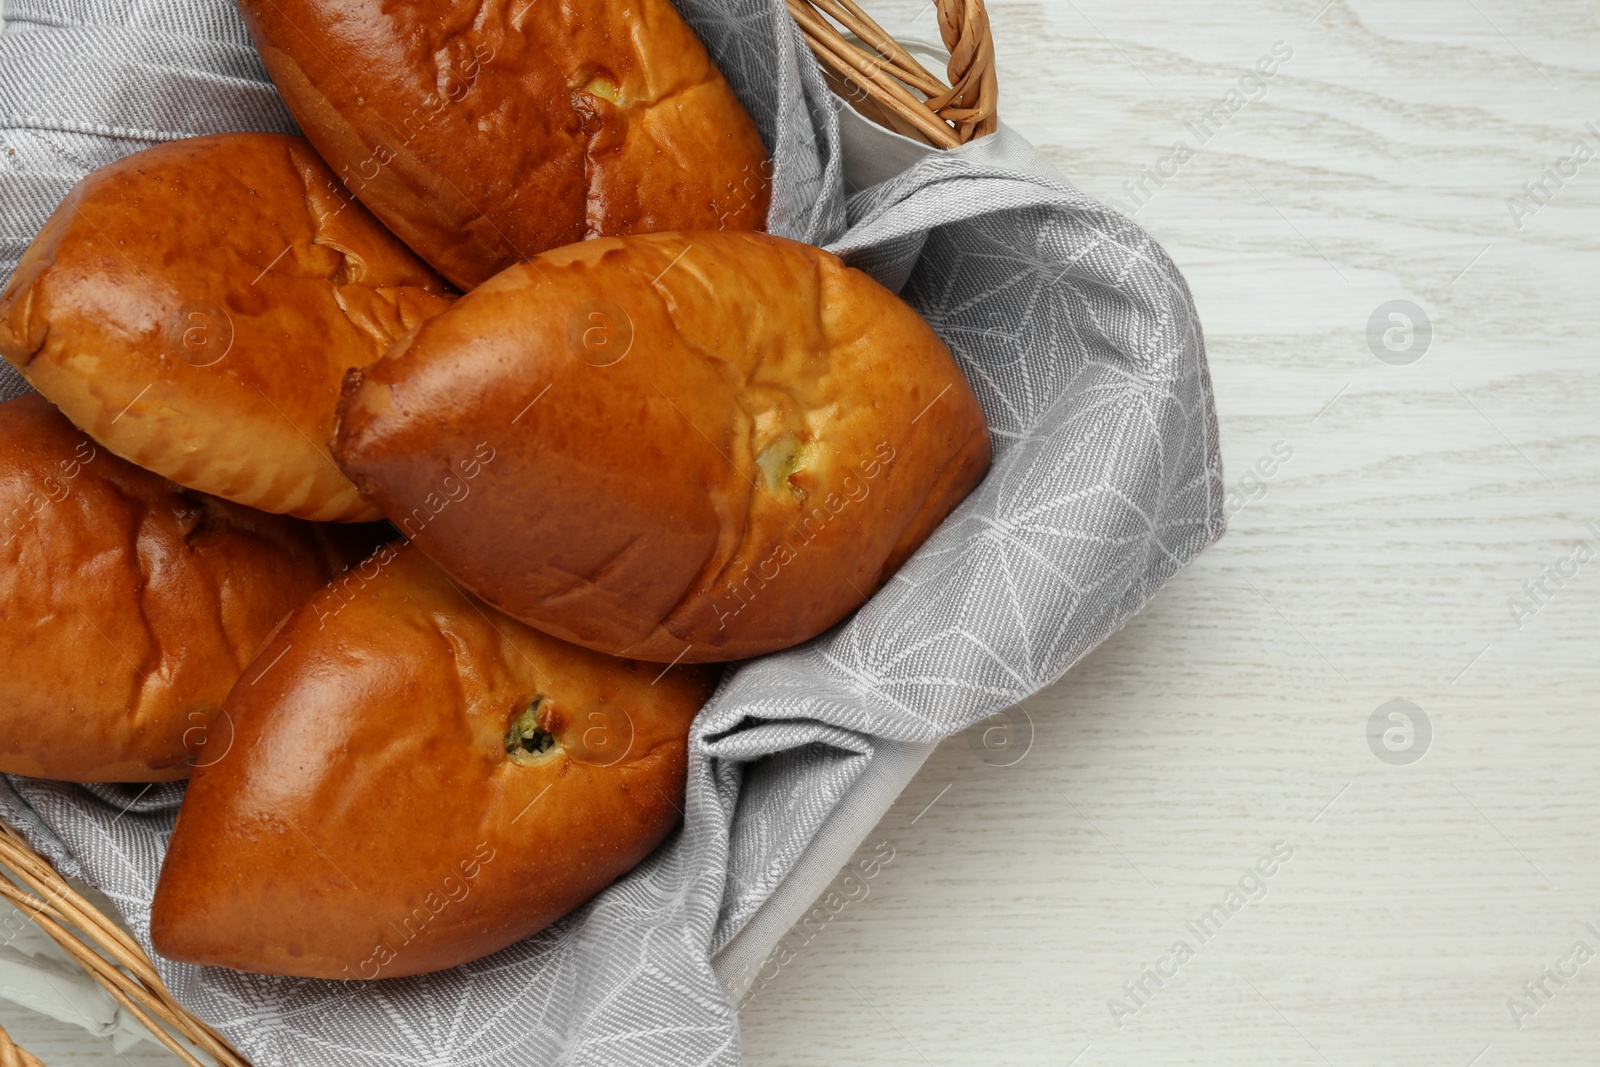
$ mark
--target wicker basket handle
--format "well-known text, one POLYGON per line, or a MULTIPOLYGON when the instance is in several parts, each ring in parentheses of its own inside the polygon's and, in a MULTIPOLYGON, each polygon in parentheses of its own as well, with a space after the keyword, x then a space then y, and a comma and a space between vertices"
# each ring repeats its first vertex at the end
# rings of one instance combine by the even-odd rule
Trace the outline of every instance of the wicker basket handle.
POLYGON ((14 1043, 4 1028, 0 1026, 0 1067, 43 1067, 41 1061, 14 1043))
POLYGON ((946 83, 930 72, 853 0, 786 0, 787 6, 817 58, 831 87, 870 120, 939 148, 953 148, 997 130, 998 87, 992 33, 983 0, 935 0, 941 34, 950 56, 946 83))

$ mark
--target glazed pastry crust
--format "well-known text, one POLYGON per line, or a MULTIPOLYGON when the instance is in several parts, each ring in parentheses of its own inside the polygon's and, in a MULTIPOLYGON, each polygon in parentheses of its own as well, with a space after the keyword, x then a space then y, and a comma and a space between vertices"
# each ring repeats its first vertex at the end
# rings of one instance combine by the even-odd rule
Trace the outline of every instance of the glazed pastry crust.
POLYGON ((319 520, 366 521, 378 516, 333 465, 326 448, 342 374, 377 359, 394 339, 451 303, 450 287, 355 202, 303 139, 238 132, 160 144, 95 171, 77 185, 34 240, 0 299, 0 353, 75 423, 117 455, 194 489, 266 511, 319 520))
POLYGON ((715 670, 659 667, 614 659, 564 644, 503 616, 462 591, 414 548, 385 548, 298 611, 267 645, 225 704, 236 733, 231 754, 197 772, 182 807, 154 899, 151 933, 157 950, 171 959, 256 972, 327 978, 372 979, 424 973, 471 961, 532 935, 637 865, 678 824, 684 800, 688 727, 715 683, 715 670))
POLYGON ((791 646, 835 624, 879 587, 981 479, 991 458, 987 424, 974 394, 944 343, 914 310, 864 274, 819 249, 766 235, 706 232, 594 240, 546 254, 494 277, 347 382, 334 449, 342 468, 403 532, 453 576, 498 608, 556 637, 602 651, 660 662, 710 662, 745 658, 791 646))
POLYGON ((668 0, 496 0, 465 5, 434 2, 398 4, 377 0, 243 0, 241 7, 268 71, 301 128, 341 178, 392 231, 463 290, 547 249, 597 236, 689 229, 756 229, 764 227, 769 204, 771 165, 758 131, 693 31, 668 0))
POLYGON ((161 781, 182 779, 226 742, 227 730, 212 725, 223 700, 270 630, 346 565, 344 551, 325 528, 263 513, 189 491, 121 460, 80 432, 36 393, 0 404, 0 660, 16 666, 0 674, 0 772, 71 781, 161 781))

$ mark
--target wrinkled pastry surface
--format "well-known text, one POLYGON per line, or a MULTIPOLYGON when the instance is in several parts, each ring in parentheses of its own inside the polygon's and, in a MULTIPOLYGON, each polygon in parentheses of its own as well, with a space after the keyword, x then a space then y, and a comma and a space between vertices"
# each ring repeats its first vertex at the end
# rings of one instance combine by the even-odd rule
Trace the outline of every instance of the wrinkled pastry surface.
POLYGON ((991 457, 987 426, 975 396, 945 345, 913 309, 859 271, 818 249, 766 235, 701 232, 596 240, 557 250, 505 271, 426 324, 348 385, 334 448, 343 469, 423 551, 484 599, 547 633, 602 651, 668 663, 738 659, 792 645, 834 624, 884 582, 981 478, 991 457))
POLYGON ((266 973, 369 980, 439 970, 478 958, 531 935, 584 901, 641 861, 677 824, 684 799, 688 727, 716 679, 716 670, 678 667, 670 672, 569 646, 501 615, 461 590, 413 547, 385 547, 301 608, 265 646, 225 705, 237 731, 231 754, 198 770, 183 804, 154 900, 151 932, 157 949, 168 958, 266 973))
POLYGON ((223 699, 273 627, 342 568, 346 559, 326 528, 265 514, 181 488, 118 458, 76 429, 37 393, 0 404, 0 660, 15 667, 0 673, 0 772, 71 781, 164 781, 189 777, 191 766, 228 745, 228 728, 214 723, 223 699))
POLYGON ((595 236, 689 229, 758 229, 766 224, 771 166, 758 131, 693 31, 668 0, 481 0, 471 3, 295 0, 243 0, 241 7, 272 79, 303 130, 340 176, 387 226, 459 287, 472 288, 500 270, 549 249, 595 236))
POLYGON ((377 359, 394 339, 451 303, 450 288, 346 192, 305 141, 279 135, 238 133, 170 142, 132 155, 87 176, 55 211, 24 257, 0 300, 0 353, 71 419, 114 453, 189 487, 263 510, 322 520, 368 520, 377 516, 331 462, 326 446, 343 373, 377 359))

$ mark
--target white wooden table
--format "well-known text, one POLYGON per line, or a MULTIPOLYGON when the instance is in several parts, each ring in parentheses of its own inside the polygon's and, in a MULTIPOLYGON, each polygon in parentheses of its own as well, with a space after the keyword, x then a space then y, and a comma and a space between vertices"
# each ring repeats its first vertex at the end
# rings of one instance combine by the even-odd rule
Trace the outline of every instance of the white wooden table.
MULTIPOLYGON (((1600 955, 1600 128, 1600 21, 1592 0, 990 0, 999 43, 1004 115, 1085 190, 1131 210, 1185 268, 1206 324, 1229 482, 1239 493, 1231 531, 1138 618, 1013 720, 1011 756, 956 738, 941 747, 861 850, 894 858, 835 898, 861 897, 786 939, 794 958, 772 964, 740 1011, 746 1057, 756 1067, 843 1064, 1270 1065, 1590 1065, 1600 1061, 1600 959, 1579 963, 1575 942, 1600 955), (1211 113, 1277 43, 1285 58, 1237 110, 1211 113), (1422 309, 1432 337, 1399 321, 1373 314, 1395 299, 1422 309), (1412 702, 1411 728, 1384 715, 1370 744, 1369 719, 1392 699, 1412 702), (1549 166, 1563 182, 1541 207, 1522 188, 1549 166), (1169 175, 1137 204, 1123 184, 1169 175), (1574 160, 1578 140, 1598 158, 1574 160)), ((0 1020, 51 1065, 169 1063, 152 1045, 121 1058, 76 1032, 0 1008, 0 1020)), ((936 39, 926 0, 870 0, 869 9, 936 39)))
POLYGON ((956 738, 940 748, 867 843, 894 853, 860 900, 787 939, 799 951, 741 1009, 746 1056, 751 1065, 920 1064, 1183 1065, 1591 1065, 1600 1062, 1600 961, 1567 962, 1578 940, 1600 954, 1600 128, 1600 14, 1592 0, 1121 0, 992 0, 1006 116, 1088 193, 1117 200, 1169 248, 1190 279, 1206 325, 1229 483, 1241 492, 1229 535, 1058 686, 1027 704, 1034 744, 1012 767, 956 738), (1434 733, 1405 752, 1368 746, 1368 718, 1394 698, 1420 706, 1434 733), (1506 200, 1572 153, 1578 139, 1597 155, 1571 178, 1517 228, 1506 200), (1397 298, 1426 310, 1432 341, 1417 362, 1418 333, 1372 351, 1368 318, 1397 298), (1239 109, 1192 130, 1278 42, 1291 53, 1239 109), (1555 564, 1577 572, 1520 620, 1507 602, 1555 564), (1535 999, 1522 986, 1547 967, 1578 972, 1535 999), (1294 855, 1260 883, 1248 876, 1278 841, 1294 855), (1148 168, 1171 175, 1138 205, 1125 192, 1148 168), (1586 538, 1597 558, 1567 562, 1586 538))

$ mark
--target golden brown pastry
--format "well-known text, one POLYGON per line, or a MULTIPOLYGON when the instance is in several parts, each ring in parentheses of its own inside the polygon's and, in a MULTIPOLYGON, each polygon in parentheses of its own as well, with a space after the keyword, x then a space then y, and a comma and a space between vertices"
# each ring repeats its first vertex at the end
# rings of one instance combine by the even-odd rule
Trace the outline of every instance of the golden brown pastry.
POLYGON ((764 235, 706 232, 595 240, 553 251, 498 275, 347 381, 333 450, 344 470, 404 533, 454 577, 498 608, 552 635, 601 651, 661 662, 706 662, 748 657, 792 645, 836 623, 883 582, 984 475, 991 453, 985 420, 971 389, 942 341, 912 309, 864 274, 819 249, 764 235))
POLYGON ((354 202, 303 139, 238 132, 167 143, 136 153, 89 175, 75 187, 34 240, 0 299, 0 353, 74 422, 114 453, 186 486, 267 511, 325 520, 363 520, 377 517, 330 461, 325 448, 343 372, 376 359, 393 339, 449 304, 447 285, 354 202))
POLYGON ((151 933, 157 951, 172 959, 263 973, 366 980, 436 971, 479 958, 533 934, 586 900, 641 861, 678 823, 685 791, 687 729, 714 684, 715 671, 620 661, 558 642, 495 612, 460 590, 413 547, 385 548, 294 614, 263 650, 225 705, 237 734, 231 755, 198 771, 184 800, 154 898, 151 933))
POLYGON ((343 568, 345 559, 325 528, 266 514, 184 489, 113 456, 78 430, 36 393, 0 404, 0 662, 0 771, 70 781, 163 781, 183 778, 228 745, 227 724, 212 724, 222 701, 273 627, 343 568))
POLYGON ((470 289, 504 268, 546 250, 594 236, 670 230, 764 227, 769 200, 770 161, 755 126, 701 43, 668 0, 515 0, 491 4, 389 3, 382 0, 242 0, 240 6, 270 75, 300 126, 333 168, 379 219, 459 287, 470 289))

